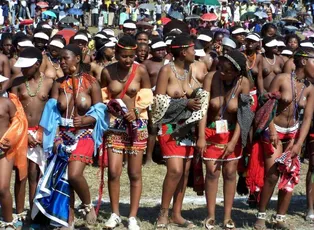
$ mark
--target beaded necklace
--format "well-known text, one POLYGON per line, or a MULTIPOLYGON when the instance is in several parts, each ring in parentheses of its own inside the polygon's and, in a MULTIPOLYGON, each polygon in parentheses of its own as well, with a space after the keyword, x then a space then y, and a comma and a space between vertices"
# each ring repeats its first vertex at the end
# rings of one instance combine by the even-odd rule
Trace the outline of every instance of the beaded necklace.
POLYGON ((33 97, 37 96, 38 92, 39 92, 42 85, 43 80, 44 76, 44 75, 41 71, 40 76, 40 78, 37 88, 34 93, 32 91, 31 93, 29 82, 26 78, 25 83, 28 95, 31 97, 33 97))

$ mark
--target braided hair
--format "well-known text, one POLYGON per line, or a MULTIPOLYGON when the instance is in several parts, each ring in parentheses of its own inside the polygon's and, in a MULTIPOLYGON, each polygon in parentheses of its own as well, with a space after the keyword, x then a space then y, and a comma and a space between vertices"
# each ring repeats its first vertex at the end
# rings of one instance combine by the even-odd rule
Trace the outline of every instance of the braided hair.
POLYGON ((243 76, 247 77, 247 66, 246 64, 247 60, 243 53, 237 50, 232 50, 228 52, 225 55, 220 57, 226 59, 231 62, 235 69, 243 76))
POLYGON ((171 46, 171 52, 174 58, 179 58, 181 54, 182 51, 190 47, 187 47, 193 42, 192 38, 189 35, 185 34, 179 34, 181 35, 177 35, 172 41, 171 46))

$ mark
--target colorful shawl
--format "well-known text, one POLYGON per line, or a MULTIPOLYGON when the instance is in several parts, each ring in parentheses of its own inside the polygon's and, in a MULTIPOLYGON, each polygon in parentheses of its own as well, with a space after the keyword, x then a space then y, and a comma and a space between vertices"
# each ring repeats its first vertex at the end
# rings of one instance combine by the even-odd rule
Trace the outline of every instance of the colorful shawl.
POLYGON ((58 153, 50 156, 48 160, 48 166, 43 177, 39 181, 37 188, 36 194, 34 200, 34 204, 31 215, 33 220, 35 218, 39 211, 52 221, 51 225, 64 226, 68 227, 69 208, 70 202, 70 186, 67 180, 67 173, 68 159, 69 157, 60 144, 58 149, 58 153))
POLYGON ((276 115, 278 103, 278 101, 281 97, 280 92, 275 92, 277 93, 269 93, 264 95, 264 96, 267 100, 267 102, 259 109, 257 111, 255 115, 254 125, 255 127, 255 132, 254 136, 256 137, 260 136, 263 131, 268 127, 270 123, 276 115))
POLYGON ((278 185, 278 189, 280 190, 284 190, 287 192, 292 192, 294 188, 294 186, 298 184, 299 183, 300 175, 300 160, 298 156, 293 158, 291 158, 291 153, 289 150, 288 152, 284 152, 281 156, 276 159, 275 161, 277 164, 277 168, 281 175, 280 181, 278 185))
POLYGON ((252 99, 250 95, 247 95, 241 94, 239 100, 239 107, 237 113, 237 117, 241 130, 241 136, 242 146, 243 148, 246 146, 247 142, 248 135, 254 118, 254 114, 251 110, 251 105, 252 99))

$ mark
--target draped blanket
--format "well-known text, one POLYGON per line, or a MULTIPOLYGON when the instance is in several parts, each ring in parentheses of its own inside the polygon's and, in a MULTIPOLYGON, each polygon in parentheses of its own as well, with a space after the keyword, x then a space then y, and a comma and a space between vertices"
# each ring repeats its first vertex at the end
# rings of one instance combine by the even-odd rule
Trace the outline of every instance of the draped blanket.
POLYGON ((69 156, 61 145, 60 145, 58 149, 58 154, 51 155, 48 160, 48 166, 43 177, 39 181, 35 198, 34 199, 34 204, 32 212, 32 219, 34 219, 38 212, 41 212, 52 221, 51 225, 59 226, 60 225, 68 227, 69 208, 70 196, 70 186, 67 180, 67 172, 68 160, 69 156))

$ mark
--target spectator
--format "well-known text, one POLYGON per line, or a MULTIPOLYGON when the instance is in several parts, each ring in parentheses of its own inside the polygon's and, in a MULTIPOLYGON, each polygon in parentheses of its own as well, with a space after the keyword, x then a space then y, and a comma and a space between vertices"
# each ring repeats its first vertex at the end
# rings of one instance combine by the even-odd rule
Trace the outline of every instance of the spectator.
POLYGON ((129 16, 126 12, 126 8, 122 8, 119 18, 119 26, 121 30, 124 23, 128 18, 129 20, 129 16))
POLYGON ((108 21, 108 26, 111 27, 113 26, 114 14, 115 16, 116 9, 116 5, 114 0, 112 0, 109 6, 109 10, 108 21))
POLYGON ((156 18, 156 22, 157 21, 161 19, 162 10, 162 6, 160 1, 158 0, 155 7, 156 18))
POLYGON ((30 0, 31 4, 30 5, 30 17, 33 18, 35 17, 36 1, 37 0, 30 0))
POLYGON ((91 17, 92 21, 91 26, 97 27, 98 21, 99 10, 98 6, 98 2, 95 0, 93 0, 92 5, 92 13, 91 17))
POLYGON ((85 25, 83 26, 88 27, 90 25, 89 20, 90 9, 90 5, 88 1, 84 1, 83 5, 82 6, 82 11, 84 12, 82 20, 82 25, 85 25))
POLYGON ((100 14, 104 15, 103 16, 103 24, 106 25, 108 24, 108 8, 106 4, 102 4, 100 7, 100 14))
POLYGON ((9 13, 9 5, 7 1, 5 1, 2 6, 2 14, 4 18, 4 23, 6 23, 8 19, 9 13))

